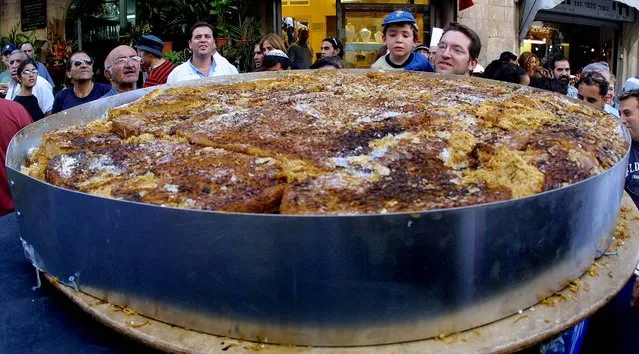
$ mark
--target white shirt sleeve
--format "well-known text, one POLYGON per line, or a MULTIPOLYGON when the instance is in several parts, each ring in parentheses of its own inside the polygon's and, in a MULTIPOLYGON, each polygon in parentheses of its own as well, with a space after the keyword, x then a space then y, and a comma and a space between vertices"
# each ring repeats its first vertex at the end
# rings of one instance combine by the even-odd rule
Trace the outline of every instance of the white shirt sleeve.
POLYGON ((49 84, 47 80, 39 76, 37 80, 36 85, 33 90, 33 94, 38 100, 39 106, 43 113, 47 113, 51 111, 53 106, 54 98, 51 85, 49 84))

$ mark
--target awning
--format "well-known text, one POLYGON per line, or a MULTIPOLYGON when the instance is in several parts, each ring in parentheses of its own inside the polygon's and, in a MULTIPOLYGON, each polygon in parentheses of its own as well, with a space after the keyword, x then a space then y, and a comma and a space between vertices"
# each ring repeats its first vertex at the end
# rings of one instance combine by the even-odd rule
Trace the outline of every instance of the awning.
MULTIPOLYGON (((541 10, 546 10, 551 9, 562 3, 564 0, 524 0, 521 9, 521 15, 519 39, 521 41, 524 39, 534 20, 537 13, 541 10)), ((622 3, 631 7, 639 10, 639 0, 617 0, 614 2, 622 3)))
POLYGON ((537 13, 541 10, 550 9, 558 5, 564 1, 562 0, 525 0, 522 6, 519 37, 520 43, 524 39, 534 20, 537 13))

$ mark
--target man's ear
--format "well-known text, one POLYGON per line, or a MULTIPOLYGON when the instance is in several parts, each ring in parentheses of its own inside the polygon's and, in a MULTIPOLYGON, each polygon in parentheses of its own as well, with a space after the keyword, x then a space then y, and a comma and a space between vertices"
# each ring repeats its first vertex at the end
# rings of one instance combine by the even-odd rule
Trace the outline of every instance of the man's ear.
POLYGON ((107 80, 110 81, 111 81, 112 76, 111 73, 110 69, 105 69, 104 71, 104 75, 107 80))
POLYGON ((189 39, 187 43, 188 45, 188 49, 192 52, 193 52, 192 45, 191 39, 190 41, 189 39))
POLYGON ((477 59, 471 59, 469 62, 468 67, 468 71, 471 72, 474 70, 477 65, 478 62, 477 59))

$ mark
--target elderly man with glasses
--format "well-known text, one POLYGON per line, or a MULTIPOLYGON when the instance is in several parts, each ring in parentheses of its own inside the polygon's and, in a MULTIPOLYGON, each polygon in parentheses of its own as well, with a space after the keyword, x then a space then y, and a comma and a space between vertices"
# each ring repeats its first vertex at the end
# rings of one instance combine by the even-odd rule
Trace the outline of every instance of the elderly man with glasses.
MULTIPOLYGON (((6 99, 13 100, 22 91, 22 86, 20 83, 20 79, 17 73, 17 70, 21 63, 28 59, 27 55, 22 50, 14 50, 9 57, 9 68, 12 79, 8 85, 6 99)), ((33 95, 37 98, 39 107, 45 115, 51 112, 54 99, 51 86, 45 79, 38 75, 38 77, 32 91, 33 95)))
POLYGON ((104 64, 105 69, 104 74, 107 79, 111 82, 111 90, 103 96, 105 97, 112 96, 121 93, 137 89, 137 82, 140 71, 140 66, 141 58, 135 49, 129 46, 121 45, 112 50, 107 57, 104 64))
POLYGON ((56 113, 71 108, 100 98, 111 90, 111 86, 104 84, 93 82, 94 73, 93 68, 94 60, 85 52, 79 51, 72 54, 66 64, 66 77, 70 80, 71 86, 59 92, 55 97, 53 105, 52 113, 56 113))

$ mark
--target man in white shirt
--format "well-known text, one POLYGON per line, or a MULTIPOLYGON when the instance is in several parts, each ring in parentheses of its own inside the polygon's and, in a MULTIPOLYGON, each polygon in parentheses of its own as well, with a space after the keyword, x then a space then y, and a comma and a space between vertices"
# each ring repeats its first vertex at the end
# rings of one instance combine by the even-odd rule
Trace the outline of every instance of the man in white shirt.
POLYGON ((192 52, 192 57, 186 62, 176 67, 168 76, 167 83, 171 83, 208 77, 213 76, 238 74, 238 70, 216 51, 215 43, 212 26, 205 22, 198 22, 190 28, 191 39, 188 41, 189 47, 192 52))
MULTIPOLYGON (((27 59, 27 55, 22 50, 13 50, 9 59, 9 69, 11 74, 12 80, 9 82, 5 99, 13 100, 21 91, 21 85, 18 80, 17 71, 18 66, 25 60, 27 59)), ((43 77, 39 76, 33 89, 33 95, 37 98, 39 107, 45 115, 52 111, 54 98, 51 85, 43 77)))

